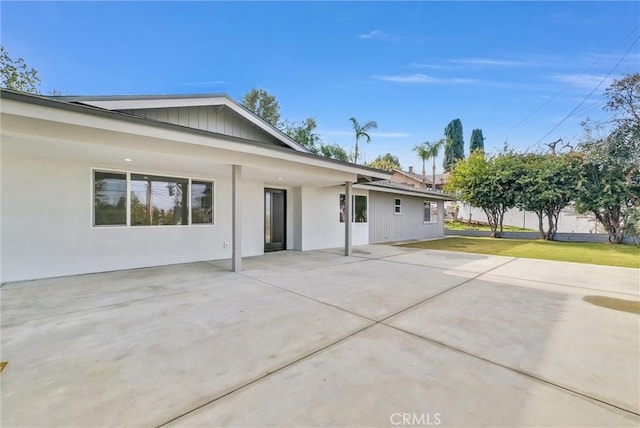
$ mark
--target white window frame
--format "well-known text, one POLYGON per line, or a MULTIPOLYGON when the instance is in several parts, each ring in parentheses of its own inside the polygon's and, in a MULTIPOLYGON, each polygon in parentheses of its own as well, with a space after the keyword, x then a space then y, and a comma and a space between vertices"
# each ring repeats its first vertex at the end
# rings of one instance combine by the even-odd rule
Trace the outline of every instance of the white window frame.
POLYGON ((439 210, 438 203, 433 201, 429 201, 425 200, 423 204, 423 224, 433 224, 438 222, 438 214, 439 210), (429 211, 429 216, 430 220, 428 221, 424 220, 424 216, 425 210, 427 205, 428 205, 429 211), (435 203, 436 207, 436 218, 434 219, 432 215, 432 207, 435 203))
MULTIPOLYGON (((356 224, 368 224, 369 216, 369 195, 352 194, 352 206, 351 204, 352 210, 351 223, 356 224), (355 203, 356 197, 364 197, 366 201, 366 221, 360 222, 356 222, 355 214, 355 203)), ((339 193, 339 205, 343 196, 346 201, 346 197, 344 193, 339 193)), ((344 223, 344 222, 339 220, 339 223, 344 223)))
POLYGON ((217 202, 216 180, 212 178, 193 177, 189 177, 177 175, 168 175, 164 173, 160 173, 144 171, 134 171, 94 167, 90 168, 90 192, 89 192, 91 206, 90 225, 92 229, 124 228, 133 228, 137 229, 148 228, 158 228, 158 225, 145 225, 131 226, 131 174, 146 175, 150 175, 169 178, 185 179, 188 180, 188 224, 184 225, 164 225, 160 228, 172 228, 177 227, 181 228, 190 227, 211 227, 216 226, 217 212, 216 214, 217 202), (124 174, 126 178, 126 224, 122 225, 95 225, 95 172, 99 172, 120 174, 124 174), (192 224, 191 199, 191 191, 192 181, 209 182, 212 184, 212 191, 213 195, 212 200, 213 207, 212 212, 212 223, 202 223, 192 224))
POLYGON ((394 198, 394 215, 402 215, 402 199, 400 198, 394 198))

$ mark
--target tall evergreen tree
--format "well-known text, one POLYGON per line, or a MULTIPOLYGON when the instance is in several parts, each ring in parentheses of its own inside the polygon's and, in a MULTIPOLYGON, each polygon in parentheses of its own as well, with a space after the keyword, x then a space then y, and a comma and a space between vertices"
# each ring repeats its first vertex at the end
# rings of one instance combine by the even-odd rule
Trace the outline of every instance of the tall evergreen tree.
POLYGON ((446 172, 450 171, 457 159, 464 159, 464 144, 462 123, 460 119, 453 119, 447 126, 444 131, 446 140, 445 141, 445 150, 443 163, 443 167, 446 172))
POLYGON ((469 153, 473 153, 476 149, 484 150, 484 142, 485 138, 483 137, 483 133, 481 129, 473 129, 471 136, 469 153))

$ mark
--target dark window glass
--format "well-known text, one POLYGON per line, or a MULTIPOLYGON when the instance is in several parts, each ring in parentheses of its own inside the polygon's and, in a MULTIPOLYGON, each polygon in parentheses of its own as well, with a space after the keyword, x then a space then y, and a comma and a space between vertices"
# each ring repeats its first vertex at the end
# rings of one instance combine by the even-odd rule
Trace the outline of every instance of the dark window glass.
POLYGON ((367 223, 367 196, 356 195, 355 198, 354 207, 355 223, 367 223))
POLYGON ((426 222, 430 222, 431 216, 431 204, 428 202, 424 202, 424 217, 423 221, 426 222))
POLYGON ((213 182, 192 181, 191 196, 192 224, 213 224, 213 182))
MULTIPOLYGON (((352 208, 353 206, 352 219, 351 217, 352 222, 360 223, 367 222, 367 197, 360 195, 354 195, 352 198, 352 208)), ((341 224, 345 219, 345 194, 340 194, 340 217, 339 217, 341 224)))
POLYGON ((131 226, 150 225, 188 225, 188 197, 187 192, 188 180, 184 179, 138 174, 131 174, 131 226))
POLYGON ((111 225, 126 225, 126 174, 122 173, 116 173, 102 172, 94 171, 94 226, 111 225))
POLYGON ((400 214, 401 212, 401 199, 395 199, 395 203, 394 210, 395 213, 400 214))

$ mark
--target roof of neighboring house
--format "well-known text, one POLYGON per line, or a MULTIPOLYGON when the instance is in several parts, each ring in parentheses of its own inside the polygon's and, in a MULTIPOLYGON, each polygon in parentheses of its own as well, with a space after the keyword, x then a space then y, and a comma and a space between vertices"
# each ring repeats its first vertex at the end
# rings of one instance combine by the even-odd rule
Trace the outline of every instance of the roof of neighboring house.
MULTIPOLYGON (((393 172, 413 179, 422 182, 423 178, 422 174, 413 172, 405 171, 397 169, 394 169, 393 172)), ((446 183, 449 177, 449 173, 445 173, 441 174, 435 174, 436 184, 442 183, 446 183)), ((426 183, 432 184, 432 174, 426 174, 425 179, 426 183)))
POLYGON ((357 185, 357 187, 377 191, 389 193, 400 194, 423 197, 429 199, 449 201, 457 200, 454 196, 445 193, 428 190, 393 182, 388 180, 379 181, 357 185))
POLYGON ((159 108, 197 107, 208 106, 226 106, 246 119, 254 125, 289 147, 302 152, 310 152, 307 148, 290 137, 224 93, 218 94, 206 94, 184 95, 179 94, 167 95, 118 95, 96 96, 55 96, 47 97, 62 101, 88 105, 113 111, 159 108))
MULTIPOLYGON (((392 174, 387 171, 325 157, 311 153, 307 150, 298 150, 290 146, 277 146, 243 138, 161 121, 154 120, 114 110, 79 102, 76 98, 103 98, 107 99, 111 97, 61 97, 45 96, 0 88, 0 98, 4 100, 10 100, 36 106, 40 106, 106 118, 149 126, 161 129, 174 130, 191 134, 225 138, 230 141, 295 156, 301 159, 309 159, 339 170, 357 173, 359 182, 366 182, 390 178, 392 174)), ((289 138, 260 118, 243 107, 240 107, 247 112, 246 118, 260 123, 287 138, 289 138)), ((145 98, 154 99, 161 99, 161 96, 150 96, 148 97, 132 97, 137 100, 145 98)), ((1 112, 8 115, 7 106, 3 103, 1 112)), ((224 97, 233 105, 240 106, 225 95, 224 97)), ((177 99, 194 98, 190 96, 177 96, 177 99)), ((130 97, 113 97, 113 99, 128 98, 130 97)), ((20 115, 24 115, 24 110, 20 109, 20 115)))

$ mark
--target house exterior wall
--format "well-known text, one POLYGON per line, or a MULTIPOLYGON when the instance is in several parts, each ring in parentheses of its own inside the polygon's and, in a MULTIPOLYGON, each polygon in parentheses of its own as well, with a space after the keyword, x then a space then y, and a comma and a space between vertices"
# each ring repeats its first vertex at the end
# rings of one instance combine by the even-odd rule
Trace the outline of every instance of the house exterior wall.
MULTIPOLYGON (((306 187, 301 188, 302 222, 301 226, 302 236, 302 250, 309 250, 340 247, 344 246, 345 240, 345 225, 340 220, 340 194, 344 194, 344 186, 316 188, 306 187)), ((365 245, 369 243, 369 227, 368 223, 352 223, 352 245, 365 245)), ((354 189, 352 194, 368 196, 369 191, 361 189, 354 189)))
POLYGON ((395 183, 404 184, 418 188, 424 188, 422 181, 394 171, 391 181, 395 183))
POLYGON ((276 142, 274 138, 256 127, 236 113, 228 108, 217 106, 198 106, 194 107, 152 108, 145 109, 121 110, 121 112, 145 118, 179 125, 251 140, 260 142, 281 145, 276 142))
POLYGON ((437 201, 438 207, 438 215, 437 222, 429 223, 423 223, 424 202, 428 200, 422 197, 399 195, 391 193, 371 191, 369 201, 369 233, 370 243, 377 243, 421 239, 444 236, 444 201, 437 201), (394 214, 395 199, 402 199, 402 214, 394 214))
MULTIPOLYGON (((92 227, 93 191, 92 168, 111 170, 110 165, 98 165, 83 162, 3 155, 1 162, 1 227, 2 245, 0 279, 3 282, 178 263, 231 258, 231 177, 216 174, 214 170, 209 178, 198 175, 197 179, 215 179, 214 225, 110 227, 92 227)), ((242 256, 263 255, 264 239, 263 182, 242 180, 242 256)), ((160 175, 177 176, 169 171, 144 171, 160 175)))

